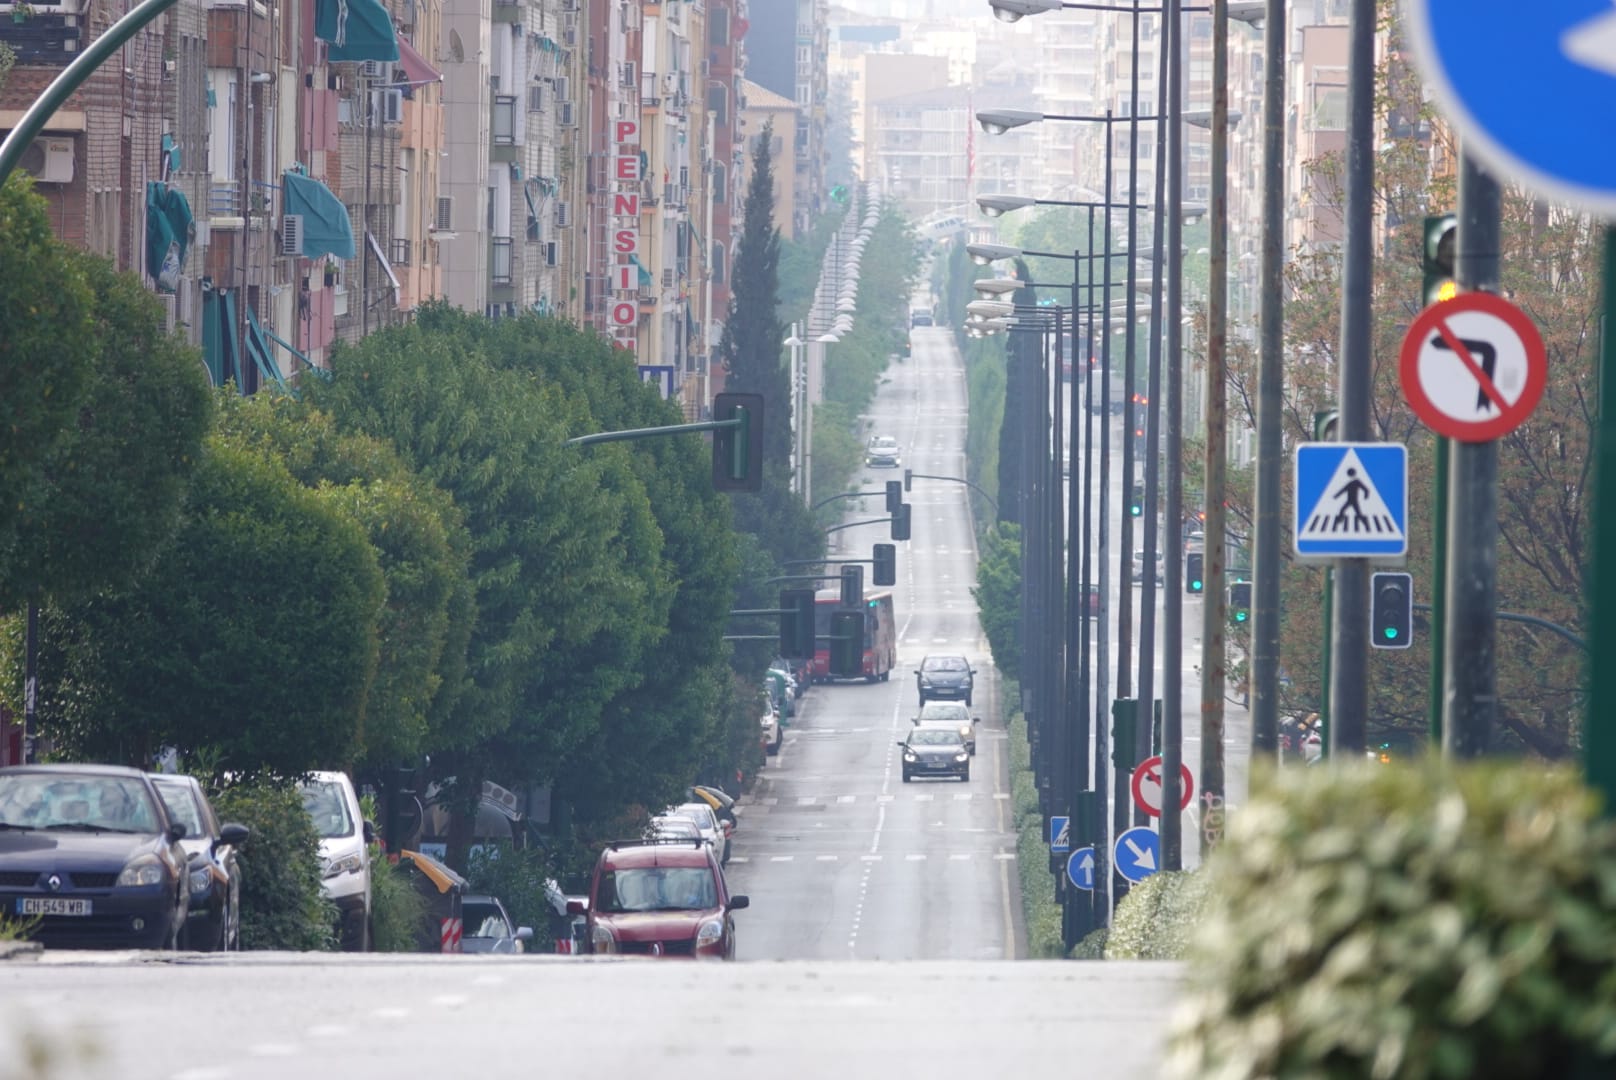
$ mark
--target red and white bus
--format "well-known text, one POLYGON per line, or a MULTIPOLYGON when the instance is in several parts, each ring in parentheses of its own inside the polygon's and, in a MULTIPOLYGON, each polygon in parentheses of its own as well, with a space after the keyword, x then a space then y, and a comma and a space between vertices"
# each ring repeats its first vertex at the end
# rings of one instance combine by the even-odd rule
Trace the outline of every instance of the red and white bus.
MULTIPOLYGON (((866 612, 865 643, 862 673, 867 682, 886 681, 895 665, 896 633, 893 598, 889 590, 866 592, 864 599, 866 612)), ((831 681, 829 670, 829 641, 831 614, 840 609, 841 594, 839 589, 820 590, 816 596, 816 652, 811 673, 816 681, 831 681)))

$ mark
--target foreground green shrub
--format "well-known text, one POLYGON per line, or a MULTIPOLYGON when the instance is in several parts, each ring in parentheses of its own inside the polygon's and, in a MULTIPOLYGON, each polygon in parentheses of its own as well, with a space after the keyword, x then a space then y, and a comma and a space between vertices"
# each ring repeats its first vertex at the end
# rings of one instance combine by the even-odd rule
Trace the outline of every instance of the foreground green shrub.
POLYGON ((505 844, 487 845, 472 853, 466 872, 472 892, 492 895, 501 900, 512 920, 519 926, 528 926, 534 929, 534 940, 527 944, 528 952, 549 952, 553 947, 552 921, 557 917, 545 894, 546 882, 556 876, 556 868, 550 855, 539 849, 514 849, 505 844))
POLYGON ((1252 1077, 1523 1078, 1568 1076, 1579 1053, 1603 1056, 1590 1075, 1616 1075, 1616 825, 1596 817, 1596 800, 1572 773, 1491 764, 1461 769, 1434 761, 1292 771, 1240 810, 1208 868, 1210 901, 1192 953, 1185 1005, 1176 1019, 1169 1065, 1178 1076, 1252 1077))
POLYGON ((321 893, 322 874, 317 833, 295 786, 271 782, 232 785, 209 797, 220 819, 248 825, 253 834, 237 855, 242 877, 241 904, 241 945, 242 949, 310 951, 333 949, 337 910, 321 893))
POLYGON ((427 915, 427 901, 415 887, 407 873, 399 870, 378 846, 372 846, 370 859, 372 893, 371 948, 377 952, 418 952, 419 929, 427 915))
POLYGON ((1162 871, 1133 886, 1116 908, 1104 952, 1105 960, 1181 960, 1202 920, 1207 896, 1206 875, 1192 871, 1162 871))
POLYGON ((1110 930, 1104 926, 1092 931, 1081 940, 1072 950, 1068 958, 1075 960, 1105 960, 1110 930))

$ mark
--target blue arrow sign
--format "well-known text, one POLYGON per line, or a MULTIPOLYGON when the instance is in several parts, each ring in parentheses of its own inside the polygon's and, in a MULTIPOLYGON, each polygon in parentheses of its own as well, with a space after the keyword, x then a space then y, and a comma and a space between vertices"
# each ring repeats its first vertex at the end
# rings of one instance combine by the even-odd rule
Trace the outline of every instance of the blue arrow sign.
POLYGON ((1129 829, 1118 837, 1114 850, 1114 863, 1119 874, 1129 881, 1137 883, 1160 870, 1160 845, 1159 836, 1152 828, 1141 826, 1129 829))
POLYGON ((1051 853, 1056 854, 1063 854, 1070 851, 1069 822, 1069 816, 1063 816, 1051 815, 1049 819, 1049 842, 1051 853))
POLYGON ((1069 881, 1078 889, 1085 891, 1093 891, 1094 863, 1094 847, 1086 846, 1072 852, 1067 862, 1066 870, 1069 881))
POLYGON ((1519 180, 1542 193, 1610 213, 1616 210, 1616 141, 1602 136, 1616 112, 1616 6, 1608 0, 1566 0, 1534 5, 1511 0, 1418 0, 1405 6, 1409 39, 1426 83, 1461 131, 1467 151, 1473 147, 1504 177, 1519 180))
POLYGON ((1407 553, 1407 451, 1401 443, 1310 443, 1297 445, 1295 459, 1295 510, 1293 532, 1296 554, 1305 560, 1350 557, 1402 557, 1407 553))

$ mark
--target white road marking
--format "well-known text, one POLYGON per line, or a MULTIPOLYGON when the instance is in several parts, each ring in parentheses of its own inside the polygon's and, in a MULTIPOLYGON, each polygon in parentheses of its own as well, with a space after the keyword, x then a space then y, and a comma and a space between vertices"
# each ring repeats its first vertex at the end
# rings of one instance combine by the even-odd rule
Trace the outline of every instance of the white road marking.
POLYGON ((919 802, 928 802, 934 800, 934 795, 929 793, 915 794, 914 801, 919 802))
POLYGON ((816 856, 816 861, 825 862, 831 862, 838 861, 839 856, 834 854, 824 854, 816 856))
POLYGON ((888 803, 893 802, 896 796, 891 794, 884 794, 876 796, 876 801, 879 803, 888 803))
POLYGON ((410 1009, 406 1007, 391 1006, 373 1008, 370 1013, 373 1018, 380 1019, 404 1019, 410 1014, 410 1009))
POLYGON ((750 862, 749 857, 745 856, 732 856, 731 861, 730 859, 731 864, 744 864, 750 862))
POLYGON ((230 1075, 227 1069, 208 1067, 200 1067, 183 1070, 172 1075, 171 1080, 222 1080, 230 1075))
POLYGON ((1011 793, 999 791, 1001 792, 993 792, 993 798, 997 800, 1007 800, 1011 798, 1011 793))
POLYGON ((313 1038, 342 1038, 350 1034, 352 1030, 350 1026, 342 1024, 316 1024, 309 1028, 307 1034, 313 1038))
POLYGON ((816 805, 817 801, 817 796, 804 796, 797 799, 797 806, 809 806, 816 805))
POLYGON ((967 861, 972 857, 970 853, 952 853, 949 857, 951 861, 967 861))
POLYGON ((884 857, 878 854, 866 854, 860 856, 861 861, 868 862, 877 862, 882 861, 884 857))
POLYGON ((968 792, 962 792, 954 794, 953 799, 957 802, 968 801, 972 799, 974 793, 968 792))
POLYGON ((260 1043, 248 1046, 247 1051, 250 1055, 258 1057, 290 1057, 296 1054, 300 1048, 295 1044, 285 1043, 260 1043))
POLYGON ((851 803, 855 801, 857 797, 854 795, 841 795, 837 797, 837 803, 851 803))
POLYGON ((994 859, 1002 861, 1008 861, 1013 860, 1017 857, 1015 852, 1001 852, 995 854, 994 859))
POLYGON ((778 855, 770 857, 770 863, 783 863, 793 861, 794 857, 793 855, 778 855))
POLYGON ((906 856, 906 861, 915 862, 927 860, 927 855, 924 853, 911 853, 906 856))
POLYGON ((447 1008, 457 1008, 469 1001, 468 996, 463 994, 449 993, 434 996, 431 1000, 432 1004, 447 1008))
POLYGON ((766 797, 761 800, 761 804, 767 806, 774 806, 778 805, 779 801, 778 797, 766 797))

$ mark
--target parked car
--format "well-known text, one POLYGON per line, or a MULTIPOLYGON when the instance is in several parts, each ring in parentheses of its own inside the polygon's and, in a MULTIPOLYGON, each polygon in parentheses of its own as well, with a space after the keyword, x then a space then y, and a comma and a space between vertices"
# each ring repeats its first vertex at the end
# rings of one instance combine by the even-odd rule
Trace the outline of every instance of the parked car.
POLYGON ((50 947, 177 949, 188 913, 188 858, 181 844, 187 829, 172 817, 147 775, 137 769, 97 765, 30 765, 0 768, 0 912, 32 923, 28 935, 50 947))
POLYGON ((783 725, 771 697, 765 692, 761 708, 760 725, 760 740, 766 755, 772 756, 778 753, 783 743, 783 725))
POLYGON ((877 435, 869 440, 866 451, 866 465, 870 467, 899 467, 901 463, 901 450, 898 442, 893 436, 877 435))
MULTIPOLYGON (((1132 582, 1137 583, 1142 582, 1145 554, 1141 549, 1134 553, 1132 560, 1132 582)), ((1158 585, 1162 584, 1164 575, 1164 554, 1158 550, 1154 555, 1155 571, 1155 583, 1158 585)))
POLYGON ((623 841, 609 844, 597 860, 587 900, 568 899, 569 914, 587 916, 590 949, 592 953, 734 959, 736 946, 733 912, 749 907, 748 896, 730 894, 721 868, 711 849, 699 842, 623 841))
POLYGON ((729 833, 723 826, 709 804, 703 801, 686 803, 669 809, 665 816, 681 817, 693 821, 700 831, 703 838, 712 845, 714 853, 721 865, 728 863, 730 856, 730 844, 729 833))
POLYGON ((372 897, 368 845, 372 832, 370 824, 364 821, 356 792, 348 775, 340 772, 314 772, 302 785, 303 802, 314 823, 319 839, 322 864, 322 888, 326 896, 336 904, 339 914, 339 939, 345 951, 369 951, 372 897))
POLYGON ((946 699, 961 700, 969 707, 972 701, 974 672, 965 657, 957 655, 929 654, 923 658, 917 672, 917 681, 920 705, 924 706, 928 700, 946 699))
POLYGON ((956 729, 965 743, 968 754, 976 754, 975 726, 981 718, 972 716, 968 706, 957 702, 928 702, 912 721, 917 726, 939 725, 956 729))
POLYGON ((951 725, 913 727, 906 738, 896 743, 902 750, 902 781, 907 784, 916 776, 954 776, 968 783, 970 776, 970 756, 957 730, 951 725))
POLYGON ((647 839, 698 840, 703 839, 699 826, 688 818, 665 815, 652 817, 647 830, 647 839))
POLYGON ((1087 616, 1092 618, 1100 615, 1102 607, 1102 593, 1098 585, 1092 583, 1088 586, 1087 599, 1087 616))
POLYGON ((709 785, 694 785, 686 790, 688 801, 704 801, 711 805, 720 822, 729 826, 732 830, 738 826, 738 813, 735 799, 719 788, 709 785))
POLYGON ((462 899, 462 952, 503 955, 524 954, 528 942, 532 941, 535 933, 531 927, 516 927, 499 899, 486 895, 468 895, 462 899))
POLYGON ((186 835, 180 842, 188 857, 189 913, 181 940, 183 948, 199 951, 236 951, 240 944, 240 903, 241 881, 237 852, 251 834, 245 824, 220 823, 198 781, 189 775, 151 774, 152 781, 172 820, 185 825, 186 835))

